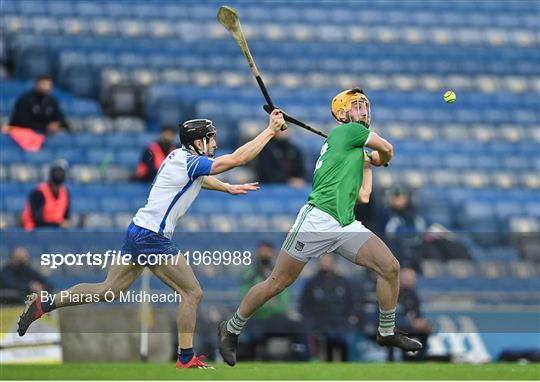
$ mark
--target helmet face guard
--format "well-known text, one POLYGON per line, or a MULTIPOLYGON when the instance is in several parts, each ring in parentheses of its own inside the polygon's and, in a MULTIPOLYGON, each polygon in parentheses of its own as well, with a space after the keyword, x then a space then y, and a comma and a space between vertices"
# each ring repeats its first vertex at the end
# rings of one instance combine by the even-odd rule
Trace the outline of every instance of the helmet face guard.
POLYGON ((209 152, 209 143, 212 138, 216 136, 216 130, 211 120, 205 119, 193 119, 185 122, 181 124, 179 134, 181 143, 184 147, 195 151, 198 155, 211 156, 209 152), (201 139, 203 144, 203 151, 201 152, 194 143, 197 139, 201 139))
MULTIPOLYGON (((349 113, 349 120, 352 121, 351 111, 354 109, 357 111, 357 115, 360 116, 364 115, 366 116, 364 121, 365 125, 369 128, 371 119, 370 106, 369 99, 368 101, 367 97, 364 96, 359 98, 359 99, 352 102, 351 107, 349 113)), ((363 121, 358 121, 361 122, 363 121)))
POLYGON ((339 122, 343 122, 337 116, 338 112, 342 109, 347 113, 349 122, 353 122, 351 114, 352 109, 355 108, 359 116, 362 115, 366 115, 365 121, 357 121, 359 122, 363 122, 369 129, 371 116, 370 109, 370 103, 368 99, 361 88, 354 88, 343 91, 333 98, 331 108, 333 117, 339 122))

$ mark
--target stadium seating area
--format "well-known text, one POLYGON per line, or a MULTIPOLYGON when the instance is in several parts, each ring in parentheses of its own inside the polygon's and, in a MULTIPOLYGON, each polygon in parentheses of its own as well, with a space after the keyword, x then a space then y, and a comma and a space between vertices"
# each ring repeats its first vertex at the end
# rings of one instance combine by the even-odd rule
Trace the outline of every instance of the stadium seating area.
MULTIPOLYGON (((431 222, 440 223, 466 236, 475 260, 482 262, 482 268, 469 264, 427 264, 426 287, 443 290, 458 278, 462 288, 500 290, 511 288, 531 290, 540 269, 522 264, 521 254, 511 246, 510 233, 538 233, 540 229, 540 68, 539 3, 534 1, 343 1, 338 8, 331 2, 317 0, 317 7, 307 9, 305 2, 230 2, 238 11, 252 51, 275 102, 296 117, 324 130, 332 126, 328 102, 339 89, 361 85, 372 101, 373 129, 393 142, 397 155, 389 168, 376 172, 375 181, 382 189, 401 182, 418 190, 419 211, 431 222), (469 284, 463 280, 485 280, 477 275, 489 261, 510 265, 483 283, 469 284), (440 99, 446 89, 456 90, 458 103, 448 106, 440 99), (459 275, 450 273, 457 267, 459 275)), ((217 4, 191 0, 122 1, 26 1, 2 0, 0 55, 2 84, 0 108, 1 123, 5 123, 17 96, 30 87, 31 79, 44 72, 51 73, 60 89, 55 92, 73 127, 73 133, 49 137, 40 153, 24 153, 6 136, 0 136, 2 192, 0 226, 16 235, 2 244, 3 253, 17 239, 18 220, 29 191, 42 177, 52 159, 65 158, 71 164, 69 178, 75 227, 81 231, 121 231, 146 198, 149 186, 128 182, 143 146, 153 138, 160 125, 195 117, 211 118, 218 128, 220 153, 236 147, 265 126, 266 115, 260 106, 264 103, 239 49, 216 19, 217 4)), ((196 202, 180 228, 190 232, 286 232, 309 191, 269 185, 258 193, 241 199, 208 192, 196 202)), ((320 138, 291 126, 292 140, 302 148, 306 158, 306 174, 311 174, 321 146, 320 138)), ((231 172, 225 179, 244 182, 255 177, 250 168, 231 172)), ((89 234, 72 241, 81 247, 92 242, 89 234)), ((209 283, 219 289, 221 277, 208 277, 209 283)), ((250 235, 245 247, 253 246, 259 235, 250 235)))

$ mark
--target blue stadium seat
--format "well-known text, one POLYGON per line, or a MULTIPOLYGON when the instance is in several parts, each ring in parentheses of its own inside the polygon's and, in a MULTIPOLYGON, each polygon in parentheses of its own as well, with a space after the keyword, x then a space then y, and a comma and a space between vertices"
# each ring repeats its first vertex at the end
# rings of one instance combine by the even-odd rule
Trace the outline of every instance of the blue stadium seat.
POLYGON ((507 221, 509 219, 514 216, 523 215, 523 204, 515 202, 510 200, 511 201, 500 200, 495 206, 495 213, 498 218, 503 221, 507 221))
POLYGON ((116 163, 122 166, 131 167, 135 168, 140 158, 140 151, 135 149, 125 149, 120 151, 115 154, 115 163, 116 163))
POLYGON ((0 158, 1 158, 2 163, 9 164, 14 163, 18 163, 23 161, 23 152, 20 148, 16 147, 5 147, 5 149, 3 143, 2 146, 2 153, 0 158))
POLYGON ((63 1, 55 0, 53 1, 47 1, 46 3, 47 9, 47 13, 55 17, 60 17, 71 16, 75 15, 75 8, 71 2, 65 2, 63 1))
POLYGON ((35 45, 24 49, 19 50, 16 54, 15 63, 16 61, 15 72, 17 77, 28 78, 35 78, 40 75, 46 73, 53 73, 54 67, 50 57, 49 52, 45 46, 37 46, 35 45))
POLYGON ((75 6, 76 6, 77 14, 86 17, 102 16, 104 14, 105 10, 99 3, 87 2, 77 2, 75 6))
POLYGON ((20 2, 19 5, 19 11, 24 14, 29 15, 42 15, 46 14, 47 10, 46 6, 45 6, 44 2, 38 1, 29 0, 29 1, 20 2))
POLYGON ((77 135, 73 135, 73 144, 78 147, 102 147, 103 145, 103 141, 102 137, 97 135, 91 134, 75 134, 77 135))
POLYGON ((55 159, 52 154, 53 153, 45 150, 39 150, 41 151, 33 152, 25 152, 24 155, 24 162, 33 164, 38 165, 50 163, 55 159))
POLYGON ((97 200, 91 197, 74 197, 71 201, 70 207, 74 212, 81 213, 87 213, 100 210, 99 209, 97 200))
POLYGON ((102 211, 110 213, 122 212, 126 212, 131 210, 130 201, 125 198, 118 196, 114 197, 106 197, 101 200, 102 211))
POLYGON ((55 134, 57 135, 48 136, 43 146, 44 149, 64 149, 71 148, 73 143, 71 134, 55 134))

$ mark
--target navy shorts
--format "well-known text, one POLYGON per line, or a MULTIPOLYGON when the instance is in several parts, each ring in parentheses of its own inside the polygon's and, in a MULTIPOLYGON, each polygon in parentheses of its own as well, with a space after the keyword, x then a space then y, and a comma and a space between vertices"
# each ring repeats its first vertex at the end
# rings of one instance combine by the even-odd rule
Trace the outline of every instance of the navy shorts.
POLYGON ((132 256, 132 261, 140 265, 156 265, 164 259, 170 258, 176 256, 180 250, 172 243, 172 241, 164 236, 144 228, 138 226, 132 222, 127 229, 123 246, 122 247, 122 256, 128 254, 132 256))

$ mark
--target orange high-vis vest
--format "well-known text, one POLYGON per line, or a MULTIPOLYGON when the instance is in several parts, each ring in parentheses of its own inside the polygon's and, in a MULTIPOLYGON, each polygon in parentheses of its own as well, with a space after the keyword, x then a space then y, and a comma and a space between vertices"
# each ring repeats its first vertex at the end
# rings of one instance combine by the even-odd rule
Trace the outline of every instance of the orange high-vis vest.
MULTIPOLYGON (((149 144, 148 148, 152 154, 153 164, 155 169, 158 170, 165 159, 167 154, 164 153, 158 143, 154 142, 149 144)), ((144 162, 141 161, 138 165, 136 171, 136 176, 140 178, 147 174, 149 170, 144 162)), ((169 152, 169 153, 174 150, 174 146, 169 152)))
MULTIPOLYGON (((60 224, 64 221, 64 217, 69 205, 69 196, 66 187, 62 185, 59 186, 58 197, 55 197, 49 183, 42 183, 37 186, 37 189, 44 195, 44 203, 42 217, 43 222, 53 224, 60 224)), ((26 231, 31 231, 36 227, 36 223, 33 218, 31 209, 30 202, 27 202, 22 215, 22 220, 23 226, 26 231)))

